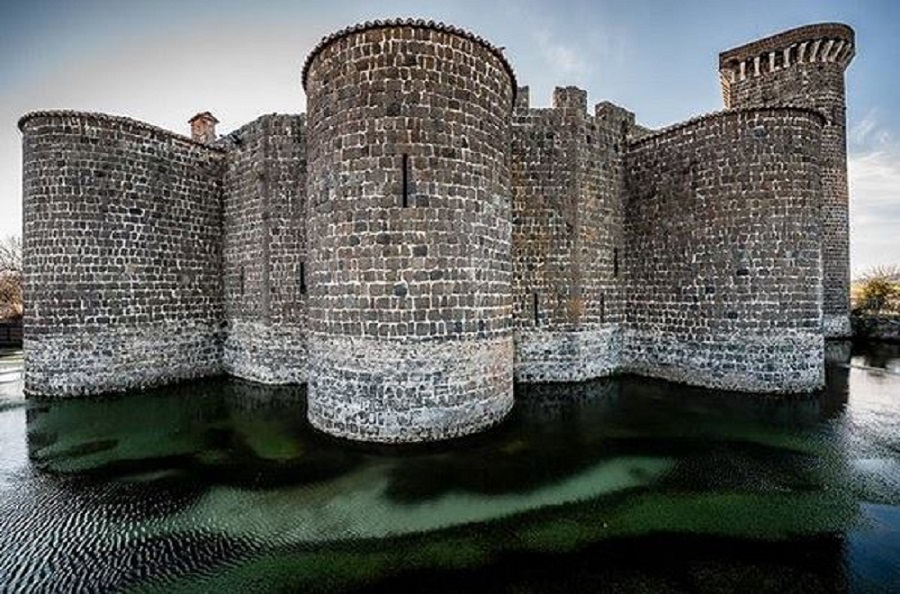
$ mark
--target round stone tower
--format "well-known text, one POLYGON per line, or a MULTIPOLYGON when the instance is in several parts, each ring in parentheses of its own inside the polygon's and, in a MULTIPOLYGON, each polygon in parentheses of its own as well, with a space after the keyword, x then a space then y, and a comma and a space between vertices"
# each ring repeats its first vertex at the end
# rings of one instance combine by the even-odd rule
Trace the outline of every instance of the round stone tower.
POLYGON ((797 28, 724 52, 719 56, 719 68, 725 106, 729 108, 778 105, 788 105, 813 108, 824 114, 827 122, 823 135, 821 164, 823 195, 822 244, 823 276, 823 330, 826 337, 850 336, 849 309, 849 291, 850 279, 849 256, 848 184, 847 177, 845 95, 844 72, 855 54, 854 31, 844 24, 828 23, 797 28))
POLYGON ((402 442, 436 440, 469 434, 499 422, 513 405, 513 358, 510 242, 509 126, 516 85, 512 71, 500 50, 468 32, 433 22, 398 20, 361 24, 326 37, 307 58, 302 77, 308 100, 309 379, 308 416, 312 425, 332 435, 365 441, 402 442))

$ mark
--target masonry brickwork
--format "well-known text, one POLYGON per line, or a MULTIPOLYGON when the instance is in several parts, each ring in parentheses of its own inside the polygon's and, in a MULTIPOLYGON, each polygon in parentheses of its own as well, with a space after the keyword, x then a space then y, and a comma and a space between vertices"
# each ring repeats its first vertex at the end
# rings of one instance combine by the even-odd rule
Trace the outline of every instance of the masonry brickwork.
POLYGON ((513 382, 580 381, 626 371, 710 387, 762 392, 815 391, 824 381, 824 337, 846 332, 847 202, 843 72, 855 52, 852 30, 843 25, 819 25, 792 30, 719 55, 726 110, 657 131, 640 126, 628 109, 601 101, 589 114, 586 91, 573 87, 556 88, 551 108, 534 108, 501 50, 469 32, 434 22, 399 20, 360 24, 326 37, 310 54, 300 75, 308 98, 307 115, 266 115, 217 139, 213 114, 205 112, 191 119, 193 140, 125 118, 74 112, 34 112, 23 117, 26 296, 26 389, 29 394, 61 397, 125 390, 222 372, 259 382, 307 384, 311 424, 332 435, 367 441, 402 442, 442 439, 472 433, 499 422, 513 405, 513 382))
POLYGON ((824 382, 820 284, 810 281, 821 277, 821 184, 819 156, 824 118, 819 113, 801 108, 737 109, 708 116, 633 142, 627 157, 628 199, 625 218, 626 256, 629 290, 625 368, 638 373, 721 388, 766 391, 799 391, 824 382))
POLYGON ((824 115, 825 119, 820 155, 823 200, 822 225, 823 283, 823 324, 826 337, 850 337, 849 199, 847 173, 845 85, 844 73, 855 54, 855 37, 852 29, 842 24, 822 24, 799 28, 722 53, 719 60, 724 102, 727 108, 733 108, 787 104, 815 109, 824 115))
POLYGON ((222 304, 221 295, 221 182, 225 154, 156 128, 123 118, 68 112, 37 112, 22 120, 25 294, 25 390, 34 394, 77 395, 146 386, 220 372, 222 304))
POLYGON ((311 270, 309 418, 313 425, 334 434, 383 441, 448 437, 486 427, 500 420, 512 406, 512 362, 509 165, 509 117, 516 85, 503 56, 485 43, 437 26, 364 27, 339 34, 313 51, 304 70, 309 116, 308 166, 310 203, 309 224, 311 270))
POLYGON ((307 379, 307 355, 306 332, 307 316, 305 116, 272 114, 261 117, 219 140, 217 144, 228 151, 223 190, 223 303, 228 332, 224 345, 223 362, 225 371, 242 378, 268 383, 304 383, 307 379))
POLYGON ((621 329, 625 311, 623 221, 625 196, 623 159, 627 146, 627 134, 635 119, 633 114, 606 102, 598 105, 593 116, 587 114, 587 92, 573 87, 555 89, 552 108, 538 109, 530 108, 528 88, 521 88, 513 119, 512 150, 514 320, 517 352, 515 374, 517 381, 578 381, 611 373, 621 366, 621 329))

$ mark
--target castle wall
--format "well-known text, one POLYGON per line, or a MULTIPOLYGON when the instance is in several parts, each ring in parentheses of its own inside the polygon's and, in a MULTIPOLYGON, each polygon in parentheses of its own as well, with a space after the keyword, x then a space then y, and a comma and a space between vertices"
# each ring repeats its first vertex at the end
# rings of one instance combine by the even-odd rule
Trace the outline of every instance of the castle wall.
POLYGON ((823 193, 825 197, 822 214, 823 226, 824 315, 823 322, 826 336, 850 337, 849 309, 850 305, 849 227, 844 73, 854 54, 854 35, 850 28, 837 24, 824 24, 798 28, 725 52, 720 57, 720 73, 726 107, 733 108, 773 105, 791 105, 816 109, 827 118, 822 137, 823 146, 820 161, 823 193))
POLYGON ((587 92, 573 87, 555 89, 553 108, 532 110, 528 105, 527 88, 521 89, 512 127, 513 263, 513 303, 516 350, 515 374, 517 381, 578 381, 609 374, 621 364, 621 324, 624 312, 621 266, 624 177, 622 162, 627 131, 633 123, 633 114, 607 103, 597 105, 596 116, 587 115, 587 92))
POLYGON ((306 178, 305 155, 305 119, 303 115, 265 115, 234 132, 219 143, 228 150, 227 168, 224 177, 224 224, 223 245, 225 314, 228 328, 223 357, 225 370, 236 376, 265 383, 302 383, 306 381, 306 289, 305 188, 306 178))
POLYGON ((821 387, 824 380, 821 323, 821 191, 820 166, 822 119, 817 113, 797 109, 775 108, 726 112, 707 116, 634 141, 627 156, 629 194, 626 206, 626 265, 629 295, 627 312, 626 371, 715 388, 779 392, 802 391, 821 387))
POLYGON ((222 307, 220 253, 221 217, 220 206, 222 153, 163 130, 124 118, 77 112, 35 112, 22 118, 25 292, 25 391, 32 395, 69 396, 133 389, 220 372, 222 307))
POLYGON ((311 55, 303 72, 308 99, 309 291, 309 422, 330 434, 371 441, 394 442, 448 438, 473 432, 498 422, 512 408, 512 362, 509 175, 509 118, 515 86, 511 71, 499 51, 463 31, 433 23, 390 22, 356 27, 327 38, 311 55))
POLYGON ((214 143, 214 117, 206 111, 192 120, 199 142, 127 118, 74 112, 36 112, 23 117, 26 392, 39 395, 70 396, 140 388, 224 371, 259 383, 309 383, 309 421, 331 435, 378 442, 424 441, 465 435, 498 423, 512 407, 514 382, 580 381, 625 371, 715 388, 770 392, 808 391, 823 385, 823 337, 849 333, 846 148, 843 74, 855 51, 852 29, 830 24, 798 28, 720 54, 720 76, 727 110, 655 132, 635 124, 633 113, 605 101, 587 112, 587 92, 573 87, 556 88, 551 109, 533 109, 500 50, 464 30, 425 21, 386 21, 357 25, 322 40, 302 68, 310 115, 265 115, 214 143))

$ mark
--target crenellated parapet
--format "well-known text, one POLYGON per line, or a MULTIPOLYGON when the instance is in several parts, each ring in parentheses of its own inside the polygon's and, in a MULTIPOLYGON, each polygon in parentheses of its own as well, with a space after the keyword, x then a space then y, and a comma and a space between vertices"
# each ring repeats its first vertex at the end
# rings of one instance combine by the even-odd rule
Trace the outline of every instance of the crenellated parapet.
POLYGON ((794 29, 723 52, 719 55, 719 71, 726 107, 733 107, 731 89, 732 84, 752 78, 765 76, 797 66, 812 64, 834 64, 845 69, 855 56, 855 38, 854 31, 846 25, 834 23, 807 26, 794 29))

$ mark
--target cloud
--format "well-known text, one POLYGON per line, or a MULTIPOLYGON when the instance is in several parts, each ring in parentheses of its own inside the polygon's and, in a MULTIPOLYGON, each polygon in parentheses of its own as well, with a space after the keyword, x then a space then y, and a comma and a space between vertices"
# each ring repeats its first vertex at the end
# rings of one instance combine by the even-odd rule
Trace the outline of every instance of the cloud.
POLYGON ((863 151, 882 150, 896 150, 900 145, 890 131, 883 126, 879 109, 875 108, 869 110, 863 118, 849 129, 847 135, 851 148, 863 151))
POLYGON ((869 138, 871 133, 877 127, 876 110, 870 110, 862 119, 849 130, 848 137, 850 142, 857 145, 864 145, 869 138))
POLYGON ((851 266, 854 277, 875 266, 900 264, 900 178, 900 142, 888 127, 884 126, 879 109, 871 109, 856 123, 848 128, 848 178, 850 189, 850 235, 851 266))
POLYGON ((581 53, 558 40, 546 30, 540 30, 534 34, 541 56, 549 66, 553 69, 555 74, 574 75, 583 76, 588 70, 587 60, 581 53))
POLYGON ((872 150, 865 152, 851 153, 848 160, 848 175, 850 187, 851 257, 854 275, 874 266, 900 264, 900 187, 900 146, 891 150, 872 150))

